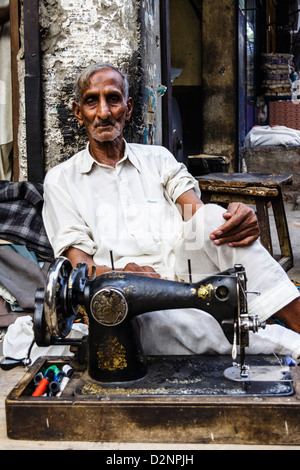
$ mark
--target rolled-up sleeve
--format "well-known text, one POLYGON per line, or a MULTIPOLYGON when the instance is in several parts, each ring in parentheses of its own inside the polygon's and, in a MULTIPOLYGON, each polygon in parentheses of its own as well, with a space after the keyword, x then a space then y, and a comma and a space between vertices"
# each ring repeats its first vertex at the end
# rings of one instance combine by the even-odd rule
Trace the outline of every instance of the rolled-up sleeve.
POLYGON ((163 162, 161 170, 161 182, 164 186, 166 191, 171 199, 176 202, 180 195, 189 190, 193 189, 200 199, 201 194, 198 182, 188 171, 186 167, 183 163, 178 162, 174 157, 168 150, 164 149, 164 159, 161 161, 163 162))
POLYGON ((67 249, 71 246, 80 249, 88 254, 92 255, 96 252, 96 247, 91 235, 91 231, 81 216, 77 209, 71 196, 66 189, 67 186, 63 174, 54 168, 54 169, 47 174, 44 183, 44 195, 43 220, 48 237, 54 251, 54 256, 60 256, 67 249))

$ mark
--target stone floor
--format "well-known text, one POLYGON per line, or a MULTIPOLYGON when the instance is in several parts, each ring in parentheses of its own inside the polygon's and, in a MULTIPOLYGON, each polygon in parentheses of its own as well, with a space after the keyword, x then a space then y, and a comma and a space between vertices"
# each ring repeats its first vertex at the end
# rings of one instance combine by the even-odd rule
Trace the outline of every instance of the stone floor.
MULTIPOLYGON (((290 237, 293 251, 294 259, 294 266, 288 272, 289 277, 299 282, 300 282, 300 206, 295 207, 293 203, 289 202, 290 203, 285 203, 286 214, 288 222, 289 230, 290 237)), ((277 235, 272 210, 270 209, 269 211, 274 253, 275 256, 280 253, 277 235)))

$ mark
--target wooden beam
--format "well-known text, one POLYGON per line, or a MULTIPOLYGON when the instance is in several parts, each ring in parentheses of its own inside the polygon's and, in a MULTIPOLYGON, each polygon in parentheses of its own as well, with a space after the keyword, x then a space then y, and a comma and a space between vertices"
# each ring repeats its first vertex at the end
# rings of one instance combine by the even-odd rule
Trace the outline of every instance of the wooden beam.
POLYGON ((19 86, 18 71, 17 56, 20 48, 19 27, 20 20, 19 9, 19 4, 18 0, 10 0, 10 17, 11 39, 11 61, 12 83, 12 105, 13 127, 13 180, 18 183, 19 179, 19 158, 18 141, 19 119, 20 115, 19 110, 20 97, 19 96, 19 86))
POLYGON ((40 35, 39 20, 39 0, 23 0, 24 31, 25 61, 25 99, 26 121, 27 155, 27 162, 28 180, 34 182, 42 182, 44 178, 44 162, 43 139, 43 123, 42 100, 41 71, 40 35))

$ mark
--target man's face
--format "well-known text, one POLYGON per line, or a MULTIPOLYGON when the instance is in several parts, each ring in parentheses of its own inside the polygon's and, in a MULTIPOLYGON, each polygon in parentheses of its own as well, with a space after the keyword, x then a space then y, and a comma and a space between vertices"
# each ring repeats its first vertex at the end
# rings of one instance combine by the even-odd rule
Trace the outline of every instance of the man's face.
POLYGON ((122 138, 125 121, 130 119, 133 107, 131 97, 127 101, 124 96, 123 83, 123 78, 118 72, 112 69, 106 69, 95 72, 90 78, 89 85, 87 89, 83 91, 80 104, 74 102, 73 109, 74 113, 80 124, 85 126, 89 139, 102 143, 112 141, 120 137, 122 138))

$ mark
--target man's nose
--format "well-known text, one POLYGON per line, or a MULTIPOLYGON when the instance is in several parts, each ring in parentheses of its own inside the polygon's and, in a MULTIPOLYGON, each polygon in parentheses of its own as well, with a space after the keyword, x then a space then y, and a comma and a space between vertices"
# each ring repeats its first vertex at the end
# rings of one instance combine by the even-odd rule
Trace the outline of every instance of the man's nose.
POLYGON ((103 98, 99 100, 97 110, 97 115, 103 120, 107 119, 110 115, 110 109, 108 104, 105 98, 103 98))

